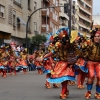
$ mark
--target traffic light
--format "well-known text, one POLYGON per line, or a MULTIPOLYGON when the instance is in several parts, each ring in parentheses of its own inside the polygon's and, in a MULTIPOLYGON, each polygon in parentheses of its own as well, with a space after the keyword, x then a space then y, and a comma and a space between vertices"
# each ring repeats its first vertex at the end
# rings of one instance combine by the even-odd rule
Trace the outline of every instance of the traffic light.
POLYGON ((64 6, 64 13, 68 13, 68 3, 65 3, 64 6))

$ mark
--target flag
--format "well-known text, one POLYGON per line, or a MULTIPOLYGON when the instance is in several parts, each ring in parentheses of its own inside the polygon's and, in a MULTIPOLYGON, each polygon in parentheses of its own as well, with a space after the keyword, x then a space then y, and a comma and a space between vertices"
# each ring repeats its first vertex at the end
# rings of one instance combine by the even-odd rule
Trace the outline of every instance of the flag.
POLYGON ((77 37, 78 36, 78 32, 76 30, 72 30, 74 31, 71 31, 71 36, 70 43, 73 43, 77 37))

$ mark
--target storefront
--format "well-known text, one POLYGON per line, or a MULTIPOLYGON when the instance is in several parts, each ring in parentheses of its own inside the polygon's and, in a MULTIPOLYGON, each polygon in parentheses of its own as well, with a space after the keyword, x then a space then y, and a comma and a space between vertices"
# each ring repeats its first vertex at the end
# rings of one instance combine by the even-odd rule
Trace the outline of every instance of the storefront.
POLYGON ((7 39, 5 40, 10 40, 11 38, 11 34, 9 33, 5 33, 7 32, 0 31, 0 45, 6 42, 3 40, 7 39))

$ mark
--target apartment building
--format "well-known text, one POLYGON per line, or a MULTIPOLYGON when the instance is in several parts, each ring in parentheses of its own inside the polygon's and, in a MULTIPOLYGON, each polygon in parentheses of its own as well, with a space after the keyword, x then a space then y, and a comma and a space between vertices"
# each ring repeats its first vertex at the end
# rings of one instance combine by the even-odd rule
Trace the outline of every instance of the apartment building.
POLYGON ((60 8, 58 7, 54 7, 59 5, 59 0, 42 0, 42 7, 50 7, 50 6, 55 8, 42 9, 41 12, 41 17, 42 15, 41 22, 41 32, 42 34, 46 34, 51 32, 55 33, 59 28, 60 23, 59 16, 60 8))
POLYGON ((12 16, 9 14, 12 12, 9 12, 9 9, 11 9, 13 4, 11 0, 9 0, 9 2, 6 1, 8 0, 0 0, 0 44, 4 43, 4 39, 9 40, 10 39, 13 32, 13 28, 11 24, 11 21, 9 20, 12 16))
MULTIPOLYGON (((11 43, 9 42, 14 41, 18 44, 23 44, 24 41, 23 41, 26 36, 26 25, 28 18, 32 12, 41 7, 41 3, 40 0, 0 0, 0 38, 2 38, 2 40, 5 40, 0 42, 4 43, 2 42, 7 43, 11 43)), ((27 36, 30 37, 34 36, 35 34, 39 34, 41 33, 40 29, 41 31, 41 11, 37 11, 31 18, 28 24, 28 32, 27 36)))
POLYGON ((91 27, 92 21, 92 11, 93 7, 92 6, 93 0, 73 0, 74 3, 75 1, 75 5, 73 9, 75 10, 75 29, 77 29, 79 33, 80 32, 82 34, 87 33, 87 36, 89 36, 89 32, 91 27))
MULTIPOLYGON (((68 13, 65 13, 64 11, 64 7, 60 7, 61 10, 59 14, 60 23, 59 28, 68 27, 68 22, 69 18, 68 13)), ((65 0, 60 0, 59 5, 64 6, 64 4, 68 3, 69 1, 70 0, 64 1, 65 0)))

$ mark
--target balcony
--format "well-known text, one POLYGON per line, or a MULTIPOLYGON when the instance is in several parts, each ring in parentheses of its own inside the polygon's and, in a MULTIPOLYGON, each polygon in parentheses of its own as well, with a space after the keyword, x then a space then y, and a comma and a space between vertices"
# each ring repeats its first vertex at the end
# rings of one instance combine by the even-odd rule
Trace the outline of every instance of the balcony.
POLYGON ((41 31, 42 32, 46 32, 44 33, 49 32, 49 25, 48 24, 46 25, 47 24, 42 24, 41 31))
POLYGON ((85 2, 92 6, 92 2, 94 1, 90 0, 85 0, 85 2))
POLYGON ((85 8, 84 7, 81 3, 82 2, 77 1, 78 5, 79 8, 90 15, 91 15, 91 10, 89 10, 85 8))
POLYGON ((42 16, 48 16, 49 17, 50 16, 49 12, 50 14, 49 9, 42 9, 42 16))
POLYGON ((59 16, 63 17, 68 20, 69 20, 69 19, 68 15, 62 12, 61 13, 60 11, 59 16))
MULTIPOLYGON (((79 16, 83 19, 88 21, 89 22, 93 21, 92 20, 92 19, 88 17, 88 16, 83 14, 79 12, 79 16)), ((91 16, 90 15, 90 17, 91 17, 91 16)))
POLYGON ((86 21, 91 23, 92 21, 93 20, 89 19, 84 15, 78 12, 77 11, 77 15, 82 19, 86 20, 86 21))
POLYGON ((85 29, 90 30, 90 26, 88 26, 82 22, 79 21, 78 24, 79 22, 79 26, 83 27, 85 29))

